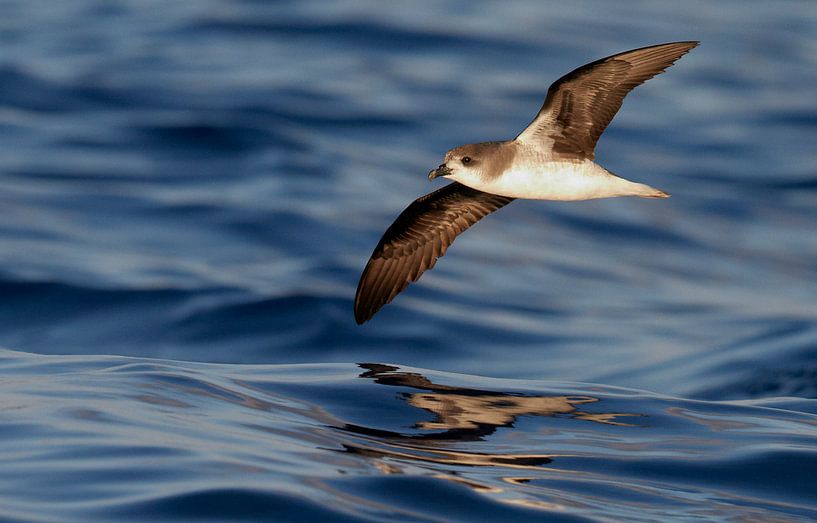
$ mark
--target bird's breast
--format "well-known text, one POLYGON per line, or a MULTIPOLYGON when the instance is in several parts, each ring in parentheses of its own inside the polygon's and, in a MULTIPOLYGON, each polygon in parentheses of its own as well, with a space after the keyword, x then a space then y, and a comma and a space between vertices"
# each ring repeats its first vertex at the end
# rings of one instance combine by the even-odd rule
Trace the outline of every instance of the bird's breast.
POLYGON ((513 166, 498 176, 487 178, 459 181, 476 189, 500 195, 517 198, 567 201, 611 197, 627 194, 626 181, 613 175, 590 160, 569 162, 547 162, 536 165, 513 166))

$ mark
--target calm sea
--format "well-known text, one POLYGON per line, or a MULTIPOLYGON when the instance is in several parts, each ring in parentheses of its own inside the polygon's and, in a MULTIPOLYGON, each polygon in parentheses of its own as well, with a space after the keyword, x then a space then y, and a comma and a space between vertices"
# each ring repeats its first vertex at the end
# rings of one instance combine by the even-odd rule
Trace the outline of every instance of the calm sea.
POLYGON ((441 1, 425 3, 100 0, 0 0, 0 496, 0 519, 5 521, 246 520, 422 521, 739 519, 784 521, 817 519, 817 5, 813 2, 536 2, 441 1), (352 301, 359 274, 383 231, 411 200, 440 186, 424 176, 453 145, 513 137, 536 113, 550 82, 579 65, 619 51, 667 41, 694 39, 703 43, 667 72, 634 91, 599 143, 596 159, 615 173, 668 191, 671 200, 614 199, 572 203, 517 201, 464 234, 435 268, 361 328, 353 322, 352 301))

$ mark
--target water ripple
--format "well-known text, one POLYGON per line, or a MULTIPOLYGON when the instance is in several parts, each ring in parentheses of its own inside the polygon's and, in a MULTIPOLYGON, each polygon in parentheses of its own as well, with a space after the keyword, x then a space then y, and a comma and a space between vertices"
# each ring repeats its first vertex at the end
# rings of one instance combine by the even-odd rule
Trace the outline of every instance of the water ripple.
POLYGON ((371 363, 355 365, 234 366, 111 357, 39 356, 5 350, 0 355, 4 447, 0 452, 3 517, 37 520, 180 519, 258 520, 263 519, 417 520, 534 519, 544 517, 569 520, 588 518, 655 519, 672 513, 674 517, 796 519, 817 517, 812 501, 817 492, 809 478, 817 435, 817 418, 812 414, 763 404, 691 401, 637 391, 587 384, 501 380, 371 363), (34 491, 59 492, 48 504, 29 502, 34 491))

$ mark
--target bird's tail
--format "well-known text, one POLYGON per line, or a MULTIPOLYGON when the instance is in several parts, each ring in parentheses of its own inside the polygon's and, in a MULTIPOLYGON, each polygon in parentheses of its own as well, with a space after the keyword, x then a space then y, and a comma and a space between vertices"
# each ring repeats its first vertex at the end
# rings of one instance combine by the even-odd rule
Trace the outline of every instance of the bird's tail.
POLYGON ((647 189, 645 191, 636 195, 637 196, 647 198, 668 198, 672 195, 664 191, 645 185, 643 186, 647 189))
POLYGON ((625 179, 606 169, 605 170, 607 173, 618 179, 619 183, 618 190, 622 191, 617 195, 622 196, 634 196, 646 198, 669 198, 671 194, 642 183, 635 182, 625 179))

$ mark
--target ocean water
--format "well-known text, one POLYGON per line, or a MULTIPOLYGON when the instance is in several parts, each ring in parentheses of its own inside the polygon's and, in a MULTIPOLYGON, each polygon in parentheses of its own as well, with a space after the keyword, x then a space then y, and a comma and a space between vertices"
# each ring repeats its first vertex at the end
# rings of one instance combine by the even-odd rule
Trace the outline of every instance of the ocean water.
POLYGON ((610 520, 725 519, 810 520, 817 512, 817 220, 817 6, 812 2, 448 2, 411 3, 341 2, 0 0, 0 501, 0 519, 12 521, 212 520, 610 520), (358 277, 381 233, 411 200, 439 187, 424 176, 453 145, 513 137, 536 113, 550 82, 579 65, 628 48, 691 38, 703 43, 668 71, 633 91, 599 143, 596 159, 615 173, 669 191, 669 200, 614 199, 571 203, 516 201, 464 234, 438 264, 363 327, 355 325, 351 308, 358 277))

